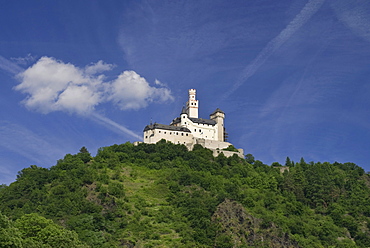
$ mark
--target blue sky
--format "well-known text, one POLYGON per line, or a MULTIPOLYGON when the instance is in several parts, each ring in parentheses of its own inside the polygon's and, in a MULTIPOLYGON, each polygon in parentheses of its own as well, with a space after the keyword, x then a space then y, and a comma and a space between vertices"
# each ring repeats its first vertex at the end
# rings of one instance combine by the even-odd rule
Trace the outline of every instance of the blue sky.
POLYGON ((168 1, 47 1, 3 1, 0 15, 0 183, 8 184, 14 181, 18 171, 33 164, 49 168, 67 153, 76 153, 84 145, 94 155, 99 147, 139 140, 143 129, 150 121, 166 124, 179 115, 187 99, 187 90, 195 87, 200 106, 200 117, 206 118, 218 107, 226 113, 226 126, 230 142, 268 164, 276 161, 284 164, 287 156, 298 162, 302 156, 306 161, 353 162, 370 172, 370 2, 366 0, 302 0, 168 1))

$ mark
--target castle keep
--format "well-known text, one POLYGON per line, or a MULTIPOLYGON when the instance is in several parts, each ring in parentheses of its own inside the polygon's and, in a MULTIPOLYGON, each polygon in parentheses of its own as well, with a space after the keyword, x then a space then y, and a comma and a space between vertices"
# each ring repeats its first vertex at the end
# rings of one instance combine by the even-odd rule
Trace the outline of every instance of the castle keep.
POLYGON ((238 152, 222 150, 229 147, 232 143, 226 142, 226 134, 224 125, 225 113, 218 108, 211 114, 209 119, 198 118, 199 101, 196 98, 196 89, 189 89, 189 98, 179 117, 175 118, 169 125, 155 123, 148 125, 144 128, 144 138, 143 136, 144 143, 156 143, 161 140, 164 139, 175 144, 185 144, 191 150, 195 144, 199 144, 213 151, 216 156, 222 152, 226 156, 231 156, 236 153, 238 156, 243 157, 243 150, 238 148, 238 152))

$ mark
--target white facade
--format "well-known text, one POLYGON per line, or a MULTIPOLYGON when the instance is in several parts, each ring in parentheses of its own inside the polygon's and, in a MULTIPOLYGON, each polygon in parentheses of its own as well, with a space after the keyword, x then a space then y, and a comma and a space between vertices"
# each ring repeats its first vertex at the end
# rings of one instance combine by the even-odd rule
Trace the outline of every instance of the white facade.
POLYGON ((191 150, 195 144, 199 144, 214 151, 215 156, 216 155, 223 152, 225 156, 231 156, 236 154, 243 158, 243 151, 236 152, 221 151, 232 144, 225 141, 224 122, 225 116, 224 112, 217 108, 210 116, 210 119, 198 118, 198 111, 199 103, 196 99, 196 89, 189 89, 189 98, 186 104, 186 108, 183 108, 180 117, 175 118, 170 125, 158 124, 156 123, 145 126, 143 137, 144 143, 156 143, 163 139, 167 140, 175 144, 184 144, 191 150))

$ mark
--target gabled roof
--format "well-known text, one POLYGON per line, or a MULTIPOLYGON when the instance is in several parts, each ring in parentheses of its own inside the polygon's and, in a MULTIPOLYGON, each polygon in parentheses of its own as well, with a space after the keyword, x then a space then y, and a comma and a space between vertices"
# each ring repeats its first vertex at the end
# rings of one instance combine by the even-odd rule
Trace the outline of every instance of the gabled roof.
POLYGON ((148 125, 144 128, 144 132, 149 130, 160 129, 174 131, 190 132, 191 131, 187 128, 183 127, 173 126, 162 124, 155 123, 153 124, 148 125))
MULTIPOLYGON (((215 125, 217 124, 216 121, 208 119, 198 118, 194 118, 188 117, 188 119, 189 119, 194 123, 202 124, 215 125)), ((173 125, 181 122, 181 118, 179 117, 175 118, 171 123, 171 125, 173 125)))
POLYGON ((178 124, 176 123, 181 123, 181 119, 182 118, 178 117, 174 119, 173 120, 171 123, 171 125, 178 124))
POLYGON ((208 119, 198 118, 189 118, 193 123, 204 124, 212 125, 216 125, 217 124, 216 121, 208 119))

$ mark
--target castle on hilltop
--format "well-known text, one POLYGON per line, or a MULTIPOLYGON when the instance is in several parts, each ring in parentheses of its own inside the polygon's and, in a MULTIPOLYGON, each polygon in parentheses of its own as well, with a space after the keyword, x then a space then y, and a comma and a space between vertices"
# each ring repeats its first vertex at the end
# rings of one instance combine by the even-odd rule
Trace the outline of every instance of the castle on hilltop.
POLYGON ((227 136, 224 125, 225 113, 218 108, 210 115, 210 119, 199 118, 198 115, 199 102, 196 98, 196 89, 189 89, 189 98, 179 117, 175 118, 169 125, 155 123, 148 125, 144 128, 144 138, 143 136, 144 143, 156 143, 163 139, 171 142, 175 144, 183 144, 188 147, 191 151, 195 144, 199 144, 206 148, 211 149, 216 157, 221 152, 226 156, 232 156, 234 153, 243 158, 243 150, 239 149, 232 151, 232 144, 226 141, 227 136))

